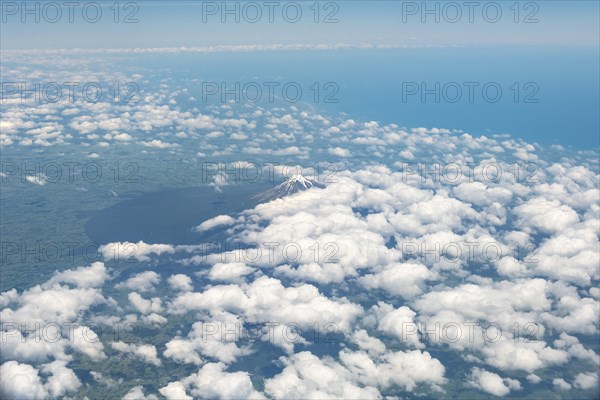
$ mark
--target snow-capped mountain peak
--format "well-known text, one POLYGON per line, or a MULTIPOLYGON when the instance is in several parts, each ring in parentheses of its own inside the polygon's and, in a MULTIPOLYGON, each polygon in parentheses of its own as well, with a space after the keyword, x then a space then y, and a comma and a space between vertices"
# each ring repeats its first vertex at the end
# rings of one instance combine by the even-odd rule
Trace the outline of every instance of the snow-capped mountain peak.
POLYGON ((292 176, 288 179, 274 188, 263 193, 257 196, 257 198, 264 202, 284 197, 303 191, 310 189, 314 187, 319 188, 324 188, 325 185, 311 179, 307 178, 300 174, 292 176))
POLYGON ((314 186, 318 183, 304 177, 303 175, 298 174, 289 178, 284 184, 288 186, 295 185, 299 185, 307 189, 314 186))

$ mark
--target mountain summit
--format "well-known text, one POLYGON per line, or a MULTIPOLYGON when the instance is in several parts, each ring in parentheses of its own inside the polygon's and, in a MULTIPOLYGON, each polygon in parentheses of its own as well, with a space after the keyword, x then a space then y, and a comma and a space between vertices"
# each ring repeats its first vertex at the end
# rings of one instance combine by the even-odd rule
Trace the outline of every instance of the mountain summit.
POLYGON ((325 188, 325 185, 314 180, 307 178, 299 174, 291 177, 282 183, 272 189, 271 189, 256 196, 256 198, 263 202, 267 202, 279 198, 285 197, 314 187, 319 188, 325 188))

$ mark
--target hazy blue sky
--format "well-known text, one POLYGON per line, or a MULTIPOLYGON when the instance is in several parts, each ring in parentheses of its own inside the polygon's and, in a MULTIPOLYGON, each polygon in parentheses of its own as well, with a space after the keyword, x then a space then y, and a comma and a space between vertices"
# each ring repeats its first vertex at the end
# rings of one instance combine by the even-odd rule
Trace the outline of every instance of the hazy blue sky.
POLYGON ((120 10, 115 24, 114 1, 79 2, 89 6, 87 12, 90 21, 97 15, 93 4, 102 4, 102 15, 96 23, 86 22, 81 6, 73 10, 73 22, 69 22, 69 10, 65 8, 55 24, 47 20, 55 18, 56 10, 43 5, 50 2, 27 2, 29 8, 39 7, 40 23, 35 23, 35 14, 25 14, 20 2, 2 1, 2 48, 136 47, 195 46, 222 44, 324 43, 426 45, 512 44, 521 45, 540 44, 599 45, 599 3, 595 1, 522 1, 476 2, 471 10, 466 2, 426 1, 428 9, 439 8, 439 24, 434 14, 424 14, 424 2, 388 1, 343 1, 334 2, 319 1, 318 23, 314 22, 316 9, 314 1, 298 1, 302 15, 295 24, 296 6, 287 2, 278 2, 271 8, 262 1, 253 2, 230 2, 225 6, 223 2, 182 1, 165 2, 159 1, 118 2, 120 10), (235 8, 237 3, 239 8, 240 23, 235 23, 235 15, 222 15, 225 7, 235 8), (257 8, 263 14, 254 24, 248 21, 256 15, 257 8), (127 16, 137 19, 138 23, 123 23, 127 16), (269 10, 273 11, 273 23, 269 22, 269 10), (339 20, 335 23, 323 23, 328 16, 330 21, 339 20), (287 21, 283 14, 287 6, 287 21), (502 14, 497 15, 497 4, 502 14))

